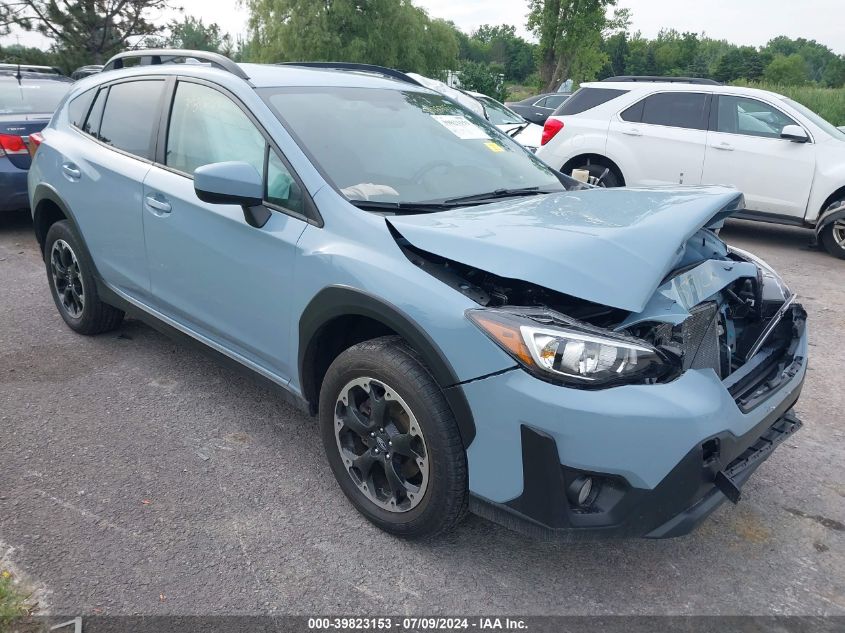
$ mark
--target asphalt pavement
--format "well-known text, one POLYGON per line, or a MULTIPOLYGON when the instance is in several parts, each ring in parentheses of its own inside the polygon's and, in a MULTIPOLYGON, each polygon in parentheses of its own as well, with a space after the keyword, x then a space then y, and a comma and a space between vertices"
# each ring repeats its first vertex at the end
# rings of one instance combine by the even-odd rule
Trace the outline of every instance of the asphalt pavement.
POLYGON ((725 504, 691 536, 665 541, 633 540, 563 545, 535 542, 471 515, 450 535, 430 543, 404 542, 378 531, 356 513, 339 490, 327 466, 314 420, 290 408, 275 392, 132 320, 116 332, 94 337, 77 336, 64 325, 49 295, 44 267, 26 214, 0 215, 0 550, 41 592, 42 608, 60 614, 523 614, 845 614, 845 263, 808 247, 809 233, 799 229, 734 221, 722 234, 727 241, 759 254, 783 274, 807 307, 811 332, 810 372, 797 411, 806 424, 764 463, 744 489, 740 505, 725 504))

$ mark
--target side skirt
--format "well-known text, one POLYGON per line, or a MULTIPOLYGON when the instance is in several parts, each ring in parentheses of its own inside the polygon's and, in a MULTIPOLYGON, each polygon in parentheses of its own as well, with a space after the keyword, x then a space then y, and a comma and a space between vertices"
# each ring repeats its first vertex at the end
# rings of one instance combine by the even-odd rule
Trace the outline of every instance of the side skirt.
POLYGON ((101 300, 123 311, 128 315, 139 320, 168 337, 197 350, 221 364, 250 378, 257 384, 270 388, 286 402, 300 411, 310 415, 308 402, 301 396, 293 392, 281 381, 240 361, 234 356, 212 347, 188 332, 176 327, 129 301, 98 278, 96 282, 99 296, 101 300))

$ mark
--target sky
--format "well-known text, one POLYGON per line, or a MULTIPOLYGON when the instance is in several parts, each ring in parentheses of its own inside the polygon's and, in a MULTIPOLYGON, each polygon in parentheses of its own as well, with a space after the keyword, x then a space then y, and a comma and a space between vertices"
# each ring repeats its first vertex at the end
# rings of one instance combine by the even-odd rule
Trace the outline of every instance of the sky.
MULTIPOLYGON (((776 35, 814 39, 828 46, 837 53, 845 55, 845 39, 842 26, 845 22, 845 0, 684 0, 619 0, 619 6, 632 10, 631 31, 641 31, 645 37, 653 37, 663 28, 704 33, 708 36, 738 44, 760 46, 776 35)), ((415 4, 426 9, 430 16, 454 21, 463 31, 470 32, 482 24, 514 24, 523 36, 529 36, 525 29, 528 0, 414 0, 415 4)), ((206 23, 215 22, 234 36, 246 32, 247 12, 231 0, 177 0, 187 14, 202 17, 206 23)), ((46 47, 47 41, 36 34, 21 33, 20 44, 46 47)), ((4 38, 0 43, 14 43, 15 36, 4 38)))

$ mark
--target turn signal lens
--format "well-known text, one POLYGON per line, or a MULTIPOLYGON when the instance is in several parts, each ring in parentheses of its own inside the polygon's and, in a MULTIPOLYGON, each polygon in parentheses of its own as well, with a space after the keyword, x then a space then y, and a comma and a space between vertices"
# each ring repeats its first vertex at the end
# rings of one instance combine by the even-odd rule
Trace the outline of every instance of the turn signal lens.
POLYGON ((471 311, 466 314, 472 321, 497 343, 513 356, 527 365, 533 364, 533 359, 523 339, 519 326, 505 320, 497 312, 471 311))

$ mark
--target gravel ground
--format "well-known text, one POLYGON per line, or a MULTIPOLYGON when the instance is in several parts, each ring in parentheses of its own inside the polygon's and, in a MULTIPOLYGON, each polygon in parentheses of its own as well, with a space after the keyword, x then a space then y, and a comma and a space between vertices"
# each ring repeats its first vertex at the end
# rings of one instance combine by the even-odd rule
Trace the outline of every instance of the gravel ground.
POLYGON ((273 392, 132 320, 118 332, 91 338, 76 336, 63 324, 49 296, 43 265, 26 214, 0 216, 0 541, 6 554, 41 588, 50 612, 69 614, 431 614, 436 613, 593 614, 845 614, 845 460, 842 412, 845 408, 845 262, 807 248, 808 232, 790 228, 735 222, 722 233, 729 242, 758 253, 778 269, 801 296, 810 316, 812 355, 809 376, 797 411, 807 425, 767 460, 745 488, 739 506, 723 505, 694 535, 669 541, 626 541, 562 546, 535 542, 471 516, 454 533, 432 544, 407 543, 383 534, 358 516, 342 495, 326 465, 314 420, 291 409, 273 392))

